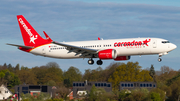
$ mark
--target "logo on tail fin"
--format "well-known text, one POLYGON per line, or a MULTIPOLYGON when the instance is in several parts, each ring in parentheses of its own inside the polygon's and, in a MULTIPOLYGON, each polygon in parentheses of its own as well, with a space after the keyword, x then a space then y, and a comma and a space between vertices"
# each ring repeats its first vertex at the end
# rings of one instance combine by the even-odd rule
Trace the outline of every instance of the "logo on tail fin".
POLYGON ((37 35, 35 36, 32 34, 30 30, 32 29, 29 29, 22 19, 23 18, 20 18, 18 19, 21 24, 28 34, 30 38, 30 44, 32 42, 34 44, 36 43, 34 42, 37 38, 38 36, 37 35))

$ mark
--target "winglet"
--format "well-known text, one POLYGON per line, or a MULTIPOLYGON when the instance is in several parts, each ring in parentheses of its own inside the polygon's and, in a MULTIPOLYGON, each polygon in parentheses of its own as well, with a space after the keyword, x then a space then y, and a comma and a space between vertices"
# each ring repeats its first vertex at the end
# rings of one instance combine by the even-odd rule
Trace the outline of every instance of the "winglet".
POLYGON ((100 40, 99 36, 98 39, 99 40, 100 40))
POLYGON ((47 34, 44 30, 43 32, 47 40, 51 42, 53 41, 47 34))

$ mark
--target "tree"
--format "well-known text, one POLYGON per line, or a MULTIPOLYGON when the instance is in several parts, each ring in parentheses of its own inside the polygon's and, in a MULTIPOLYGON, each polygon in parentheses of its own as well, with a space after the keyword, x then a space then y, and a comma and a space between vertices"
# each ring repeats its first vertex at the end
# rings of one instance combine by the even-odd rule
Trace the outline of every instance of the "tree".
POLYGON ((19 85, 20 84, 20 80, 17 75, 15 75, 12 77, 13 78, 9 80, 8 83, 8 87, 11 88, 15 86, 15 85, 19 85))
POLYGON ((7 64, 5 62, 3 66, 7 68, 7 64))
POLYGON ((14 71, 12 65, 10 63, 7 67, 10 72, 13 72, 14 71))
POLYGON ((170 86, 172 91, 172 95, 170 97, 171 100, 175 100, 178 101, 180 94, 180 85, 179 87, 180 83, 180 79, 178 79, 178 80, 173 82, 170 86))
POLYGON ((50 64, 52 65, 48 67, 47 70, 47 71, 43 79, 44 80, 42 81, 47 83, 47 81, 51 80, 56 81, 57 86, 58 85, 62 83, 63 83, 63 73, 61 69, 60 70, 59 66, 55 66, 56 64, 57 63, 53 64, 50 64))
POLYGON ((56 86, 56 82, 52 80, 49 80, 47 83, 47 85, 52 86, 56 86))
POLYGON ((93 85, 90 91, 89 96, 89 101, 96 101, 98 97, 97 98, 96 89, 95 85, 93 85))
POLYGON ((122 99, 120 100, 124 101, 124 99, 128 97, 130 94, 127 90, 121 90, 119 94, 119 99, 122 99))
POLYGON ((47 72, 48 72, 48 68, 45 66, 42 66, 38 67, 34 67, 32 68, 32 72, 36 75, 37 79, 37 84, 45 84, 49 81, 45 80, 44 79, 44 78, 47 72))
POLYGON ((119 87, 119 82, 122 81, 152 81, 152 79, 149 74, 149 71, 140 69, 143 67, 139 66, 139 63, 138 62, 132 63, 134 62, 128 62, 127 64, 123 63, 119 64, 119 65, 114 72, 109 78, 108 81, 113 83, 112 84, 113 89, 118 89, 119 87))
POLYGON ((153 81, 156 82, 155 77, 155 73, 154 66, 152 64, 151 66, 149 75, 153 78, 153 81))
POLYGON ((54 85, 54 84, 59 85, 63 83, 63 73, 61 69, 60 69, 58 64, 54 62, 48 62, 46 66, 42 66, 38 67, 38 66, 32 68, 31 71, 34 75, 35 74, 36 79, 37 77, 37 84, 48 84, 50 83, 54 85), (51 82, 53 81, 56 83, 51 82))
POLYGON ((50 62, 46 64, 46 67, 49 68, 59 68, 59 65, 55 62, 50 62))
POLYGON ((155 88, 151 90, 150 93, 151 94, 153 92, 158 93, 160 96, 161 100, 159 101, 164 100, 165 100, 165 91, 162 90, 158 88, 155 88))
POLYGON ((147 101, 148 90, 146 89, 134 89, 136 90, 132 90, 130 95, 128 97, 129 100, 132 101, 147 101))
POLYGON ((112 63, 114 64, 110 64, 104 71, 101 67, 96 68, 98 69, 92 69, 94 70, 89 69, 85 70, 85 72, 82 79, 82 80, 86 81, 84 80, 93 81, 108 81, 108 79, 110 76, 111 75, 112 75, 116 68, 118 63, 112 63))
POLYGON ((168 87, 170 84, 172 79, 173 80, 172 78, 178 75, 178 73, 179 72, 175 71, 169 67, 167 66, 162 66, 161 69, 161 75, 158 76, 157 74, 156 78, 157 82, 168 83, 168 87), (170 80, 167 82, 165 81, 170 80))
POLYGON ((65 87, 68 87, 66 88, 72 87, 72 84, 69 79, 64 79, 64 83, 65 87))
POLYGON ((57 99, 61 98, 66 99, 68 94, 69 94, 69 89, 63 86, 60 87, 59 86, 55 92, 56 94, 55 98, 59 98, 57 99))
POLYGON ((82 75, 79 69, 75 67, 71 66, 66 72, 65 71, 63 75, 64 79, 64 83, 66 87, 72 87, 73 81, 80 81, 82 79, 82 75))
POLYGON ((163 74, 167 74, 171 71, 173 71, 173 69, 167 66, 162 66, 161 69, 161 73, 163 74))
POLYGON ((154 101, 163 101, 161 98, 159 93, 154 92, 153 91, 150 95, 151 100, 154 101))
POLYGON ((4 83, 4 79, 5 73, 1 71, 0 74, 0 85, 4 83))
POLYGON ((28 70, 28 67, 21 66, 21 70, 28 70))
POLYGON ((37 79, 35 74, 31 71, 27 69, 23 69, 19 71, 18 70, 17 74, 20 79, 21 83, 32 84, 37 84, 37 79))
POLYGON ((5 84, 9 87, 7 88, 11 88, 15 86, 15 85, 19 85, 20 84, 20 80, 17 75, 16 75, 12 72, 11 72, 7 69, 5 70, 1 70, 0 75, 2 85, 3 84, 5 84))
POLYGON ((18 63, 15 67, 15 73, 19 71, 20 67, 20 65, 18 63))

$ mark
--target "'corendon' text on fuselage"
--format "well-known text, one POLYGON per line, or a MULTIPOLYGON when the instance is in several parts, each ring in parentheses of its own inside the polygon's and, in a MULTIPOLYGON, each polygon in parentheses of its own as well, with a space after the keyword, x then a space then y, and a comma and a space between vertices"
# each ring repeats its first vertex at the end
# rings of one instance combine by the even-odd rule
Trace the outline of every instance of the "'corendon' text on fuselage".
POLYGON ((148 44, 151 40, 152 39, 147 39, 143 41, 137 41, 133 40, 132 42, 116 42, 114 43, 114 47, 122 47, 125 46, 123 47, 130 46, 140 46, 144 45, 148 46, 148 44))

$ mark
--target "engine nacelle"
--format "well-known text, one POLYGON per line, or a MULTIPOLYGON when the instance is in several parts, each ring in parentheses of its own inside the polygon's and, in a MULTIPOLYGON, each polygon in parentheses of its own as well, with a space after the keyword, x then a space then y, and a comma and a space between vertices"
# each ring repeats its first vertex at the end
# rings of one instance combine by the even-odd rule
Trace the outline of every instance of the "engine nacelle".
POLYGON ((129 60, 130 58, 130 56, 119 56, 114 59, 116 61, 129 60))
POLYGON ((117 57, 117 53, 116 50, 112 49, 105 49, 107 50, 102 50, 98 52, 98 55, 99 59, 115 59, 117 57))

